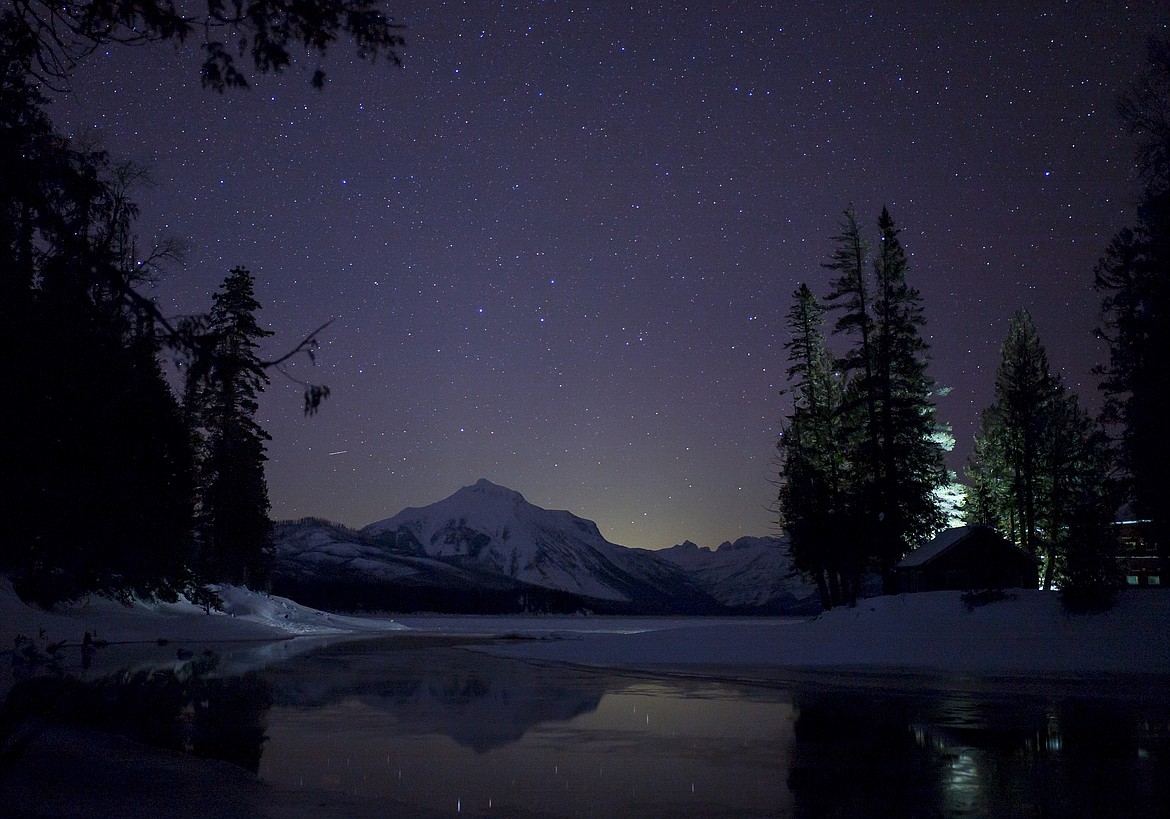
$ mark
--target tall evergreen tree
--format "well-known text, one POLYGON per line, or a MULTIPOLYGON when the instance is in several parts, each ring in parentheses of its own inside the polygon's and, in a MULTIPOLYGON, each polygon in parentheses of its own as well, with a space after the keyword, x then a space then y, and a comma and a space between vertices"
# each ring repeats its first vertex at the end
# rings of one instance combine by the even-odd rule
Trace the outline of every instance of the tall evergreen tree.
POLYGON ((1018 543, 1018 524, 1011 488, 1012 484, 1010 469, 1002 455, 1006 448, 1006 442, 1001 439, 1003 428, 996 424, 990 411, 986 410, 981 414, 981 424, 975 439, 972 453, 965 469, 967 482, 964 488, 963 516, 967 524, 982 525, 998 529, 1014 543, 1018 543))
POLYGON ((194 362, 188 373, 185 402, 195 436, 198 470, 198 523, 202 575, 207 579, 261 588, 267 584, 273 555, 272 525, 268 515, 270 507, 264 471, 265 443, 270 437, 255 420, 259 396, 269 379, 257 354, 258 341, 272 334, 258 325, 255 313, 261 307, 255 298, 252 275, 246 268, 237 267, 227 276, 214 298, 208 326, 209 354, 194 362))
POLYGON ((1103 334, 1109 345, 1109 362, 1103 369, 1101 388, 1105 396, 1104 419, 1120 429, 1121 464, 1127 476, 1127 494, 1138 517, 1150 521, 1149 534, 1158 547, 1164 565, 1170 565, 1170 471, 1170 437, 1166 436, 1165 419, 1170 402, 1170 380, 1166 376, 1166 351, 1170 349, 1170 39, 1151 40, 1146 73, 1119 102, 1123 123, 1139 138, 1138 163, 1145 187, 1136 215, 1136 224, 1117 233, 1095 269, 1096 287, 1102 295, 1103 334))
POLYGON ((907 284, 908 261, 895 224, 885 207, 877 223, 881 234, 878 256, 874 260, 875 279, 874 320, 876 351, 873 372, 878 418, 878 436, 875 449, 878 454, 878 559, 887 582, 894 563, 940 528, 942 519, 936 492, 948 482, 932 397, 936 387, 927 372, 928 346, 920 333, 925 324, 920 292, 907 284))
POLYGON ((1059 506, 1068 524, 1060 533, 1059 550, 1063 559, 1061 575, 1061 596, 1066 608, 1073 611, 1098 610, 1110 607, 1120 586, 1120 573, 1117 557, 1120 547, 1114 522, 1119 496, 1117 483, 1112 477, 1115 457, 1105 432, 1080 406, 1071 392, 1064 403, 1065 423, 1060 426, 1069 432, 1064 445, 1073 455, 1066 459, 1065 480, 1059 481, 1059 490, 1064 499, 1053 506, 1059 506))
MULTIPOLYGON (((1056 397, 1054 380, 1050 372, 1048 359, 1030 315, 1026 310, 1020 310, 1012 317, 996 374, 994 402, 984 413, 980 451, 985 458, 973 467, 976 474, 998 471, 1008 484, 1000 489, 999 508, 991 511, 1000 529, 1008 533, 1016 544, 1032 554, 1042 554, 1038 533, 1039 506, 1045 493, 1041 483, 1046 453, 1042 451, 1043 437, 1050 433, 1056 397)), ((1052 572, 1046 571, 1049 580, 1052 572)))
POLYGON ((1079 550, 1073 561, 1082 587, 1094 576, 1105 585, 1113 556, 1108 538, 1100 534, 1109 528, 1089 515, 1090 510, 1100 511, 1103 500, 1112 496, 1103 436, 1076 399, 1050 371, 1046 353, 1028 311, 1020 310, 1012 317, 996 374, 995 401, 983 412, 983 422, 968 471, 973 481, 968 493, 969 522, 990 524, 1042 561, 1044 589, 1068 581, 1070 543, 1079 550), (1090 554, 1091 545, 1102 553, 1090 554))
POLYGON ((869 245, 862 239, 855 212, 851 206, 844 211, 838 234, 833 237, 834 248, 831 260, 823 266, 837 273, 825 302, 839 314, 832 333, 856 337, 855 343, 838 362, 841 371, 851 376, 845 410, 854 416, 859 452, 859 470, 868 470, 872 475, 876 473, 876 454, 873 443, 878 437, 878 421, 873 367, 876 359, 872 310, 872 297, 867 272, 869 261, 869 245))
POLYGON ((824 311, 809 287, 804 283, 796 290, 787 320, 788 377, 794 407, 778 446, 780 457, 779 511, 781 524, 788 536, 794 566, 817 585, 823 609, 856 601, 861 571, 849 529, 849 511, 845 493, 849 466, 841 443, 843 391, 823 334, 824 311))
POLYGON ((844 437, 855 470, 849 486, 849 509, 861 526, 862 552, 880 568, 886 588, 891 589, 893 564, 941 525, 942 517, 936 493, 947 481, 932 398, 934 386, 926 371, 928 348, 920 332, 924 324, 920 293, 907 284, 907 258, 889 211, 884 208, 878 224, 882 236, 870 279, 867 244, 861 239, 855 215, 849 209, 836 238, 833 259, 825 266, 839 273, 828 299, 840 313, 833 332, 854 337, 854 343, 838 363, 847 378, 843 405, 844 437))

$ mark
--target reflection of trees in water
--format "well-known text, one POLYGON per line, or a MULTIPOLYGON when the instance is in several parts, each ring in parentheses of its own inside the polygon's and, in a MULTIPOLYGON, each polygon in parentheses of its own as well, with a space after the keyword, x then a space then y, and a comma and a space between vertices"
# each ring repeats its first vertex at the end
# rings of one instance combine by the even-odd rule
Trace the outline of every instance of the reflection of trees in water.
POLYGON ((1137 816, 1164 815, 1170 805, 1170 712, 1165 705, 1157 711, 1124 710, 1116 703, 1077 699, 1058 704, 1053 713, 1054 739, 1045 744, 1052 749, 1048 754, 1058 765, 1064 799, 1059 807, 1063 816, 1137 816))
POLYGON ((175 669, 124 671, 91 682, 62 674, 23 679, 12 688, 3 706, 3 725, 12 726, 12 740, 19 738, 21 725, 31 718, 116 734, 148 745, 226 761, 256 773, 263 750, 266 714, 271 702, 270 686, 255 674, 232 677, 209 676, 219 661, 210 652, 175 669))
POLYGON ((834 691, 793 695, 797 714, 788 783, 798 817, 825 817, 920 816, 937 814, 929 809, 941 803, 938 783, 942 762, 916 742, 908 727, 909 707, 903 702, 892 700, 881 703, 865 693, 834 691))
POLYGON ((1170 802, 1170 720, 1166 704, 1094 698, 993 698, 968 695, 910 695, 827 690, 793 695, 797 714, 789 784, 799 817, 925 816, 1088 817, 1123 815, 1159 815, 1170 802))

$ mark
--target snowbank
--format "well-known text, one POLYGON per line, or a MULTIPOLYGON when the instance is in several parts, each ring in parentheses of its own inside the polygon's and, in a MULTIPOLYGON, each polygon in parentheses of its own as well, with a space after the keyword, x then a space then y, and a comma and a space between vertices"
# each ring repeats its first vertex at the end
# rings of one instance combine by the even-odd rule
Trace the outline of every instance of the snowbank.
POLYGON ((1064 613, 1057 593, 1020 590, 1007 599, 968 610, 957 591, 880 597, 861 601, 856 608, 835 610, 808 621, 781 620, 703 621, 628 634, 562 634, 567 639, 522 642, 491 647, 491 653, 531 659, 630 668, 705 666, 780 668, 857 667, 988 674, 1170 674, 1170 592, 1142 590, 1123 594, 1113 611, 1073 616, 1064 613))
POLYGON ((6 579, 0 578, 0 649, 12 647, 15 635, 25 635, 44 645, 62 640, 77 647, 85 632, 110 643, 267 641, 274 660, 295 651, 284 638, 296 636, 341 637, 399 633, 525 638, 479 648, 504 656, 620 668, 710 667, 804 669, 833 668, 906 669, 988 675, 1170 674, 1170 591, 1144 590, 1122 593, 1114 610, 1098 614, 1067 615, 1056 593, 1020 590, 1004 600, 969 609, 956 591, 871 598, 850 609, 838 609, 811 620, 788 618, 705 618, 407 617, 396 620, 342 616, 304 607, 284 598, 264 595, 235 587, 220 588, 225 611, 208 614, 192 603, 135 603, 131 608, 100 597, 47 612, 22 604, 6 579))
POLYGON ((392 620, 349 617, 323 612, 300 605, 286 598, 269 596, 238 587, 218 587, 224 610, 207 613, 200 607, 184 600, 176 603, 149 603, 138 601, 129 606, 101 597, 92 597, 77 603, 57 606, 49 612, 24 603, 17 597, 8 578, 0 577, 0 650, 11 648, 18 634, 47 643, 64 642, 78 646, 88 631, 93 639, 113 643, 136 642, 210 642, 244 640, 271 640, 304 635, 320 636, 394 631, 404 628, 392 620))

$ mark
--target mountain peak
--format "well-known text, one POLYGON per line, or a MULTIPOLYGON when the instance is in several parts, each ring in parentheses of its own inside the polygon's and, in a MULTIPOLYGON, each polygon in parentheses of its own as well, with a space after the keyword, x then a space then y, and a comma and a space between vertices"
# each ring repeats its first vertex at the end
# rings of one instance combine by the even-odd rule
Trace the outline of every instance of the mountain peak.
POLYGON ((480 478, 472 485, 463 487, 456 494, 468 493, 505 499, 517 503, 527 503, 526 499, 518 492, 507 487, 495 483, 485 478, 480 478))
POLYGON ((463 488, 479 491, 491 491, 498 490, 508 492, 514 491, 500 485, 494 483, 486 478, 479 478, 473 485, 463 488))

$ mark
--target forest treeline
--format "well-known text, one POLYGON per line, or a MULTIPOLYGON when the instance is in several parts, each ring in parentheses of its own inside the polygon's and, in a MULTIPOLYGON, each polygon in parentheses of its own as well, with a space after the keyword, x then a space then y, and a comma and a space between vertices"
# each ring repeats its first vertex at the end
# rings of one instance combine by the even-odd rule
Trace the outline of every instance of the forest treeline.
MULTIPOLYGON (((1108 344, 1109 360, 1096 368, 1104 401, 1101 416, 1094 419, 1053 371, 1030 315, 1023 308, 1011 317, 996 374, 994 394, 984 412, 969 464, 962 512, 968 523, 991 526, 1039 561, 1043 588, 1059 587, 1070 610, 1108 607, 1119 584, 1117 513, 1124 503, 1141 522, 1165 567, 1170 547, 1170 446, 1164 424, 1170 397, 1165 367, 1170 331, 1170 39, 1152 40, 1144 76, 1120 98, 1119 115, 1138 141, 1137 164, 1144 186, 1133 225, 1116 234, 1093 272, 1102 299, 1100 332, 1108 344)), ((889 212, 882 210, 872 250, 851 207, 844 215, 828 262, 828 291, 822 301, 806 283, 795 291, 787 318, 788 383, 793 402, 779 442, 779 512, 796 569, 817 584, 824 608, 855 603, 863 578, 876 571, 891 592, 893 565, 943 524, 940 491, 948 482, 942 459, 949 434, 936 418, 933 397, 940 393, 926 372, 930 352, 921 332, 926 320, 919 292, 908 284, 906 258, 889 212), (846 352, 834 356, 828 340, 835 335, 846 352)))
MULTIPOLYGON (((90 53, 113 45, 184 41, 197 32, 203 48, 202 85, 214 91, 247 86, 247 72, 278 73, 291 65, 293 48, 320 55, 341 35, 353 40, 360 58, 398 60, 402 29, 368 0, 341 0, 296 4, 257 0, 178 7, 163 1, 14 3, 0 13, 0 261, 0 426, 5 436, 0 484, 7 530, 0 542, 0 569, 11 576, 23 597, 45 604, 97 592, 127 600, 133 595, 173 598, 181 592, 205 601, 207 583, 222 582, 266 586, 273 550, 264 466, 267 435, 256 421, 257 399, 273 366, 315 346, 313 334, 275 361, 261 360, 257 345, 269 333, 258 324, 253 278, 243 266, 230 270, 205 314, 176 318, 163 315, 144 289, 182 255, 178 242, 139 248, 133 230, 139 212, 130 195, 143 172, 93 147, 70 141, 55 128, 47 112, 47 91, 65 89, 90 53), (177 361, 183 374, 180 395, 163 375, 166 360, 177 361)), ((305 412, 313 412, 328 392, 320 385, 306 385, 305 412)), ((318 69, 310 83, 320 88, 326 76, 318 69)))

